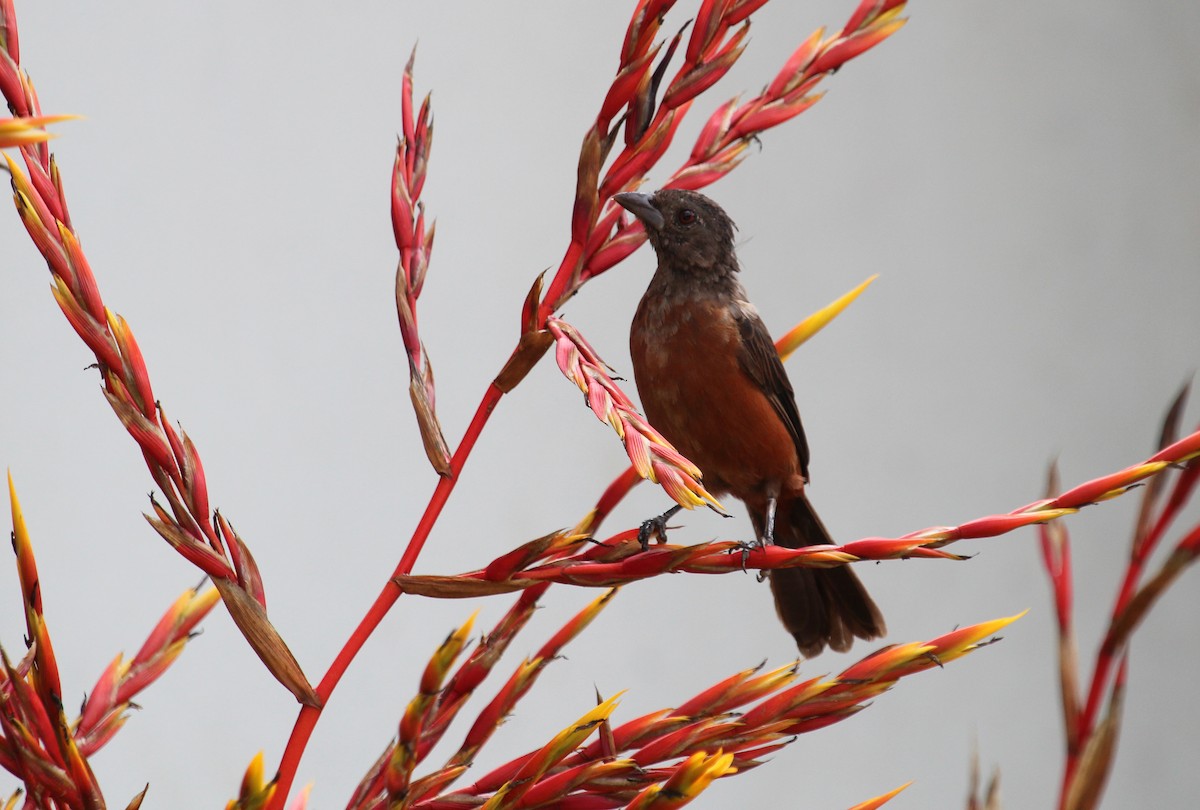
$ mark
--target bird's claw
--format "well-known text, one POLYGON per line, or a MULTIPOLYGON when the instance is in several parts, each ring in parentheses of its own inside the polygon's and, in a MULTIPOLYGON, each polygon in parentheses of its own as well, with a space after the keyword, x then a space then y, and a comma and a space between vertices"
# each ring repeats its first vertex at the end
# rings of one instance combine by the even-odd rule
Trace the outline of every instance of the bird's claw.
MULTIPOLYGON (((748 542, 739 542, 736 548, 739 552, 741 556, 741 568, 745 574, 747 571, 747 563, 751 552, 760 550, 772 544, 768 538, 759 538, 754 541, 748 542)), ((768 577, 769 572, 765 570, 760 570, 756 576, 756 581, 761 582, 768 577)))
POLYGON ((667 524, 668 516, 660 515, 642 522, 638 532, 638 541, 642 551, 647 551, 652 538, 659 543, 666 543, 666 533, 668 528, 667 524))
POLYGON ((668 528, 667 521, 680 511, 681 506, 675 505, 662 514, 643 522, 639 528, 638 539, 642 551, 647 551, 651 537, 656 539, 658 543, 667 543, 666 532, 668 528))
POLYGON ((741 555, 741 568, 744 573, 748 572, 747 565, 750 553, 761 548, 761 544, 757 542, 738 542, 734 549, 730 549, 731 553, 735 551, 741 555))

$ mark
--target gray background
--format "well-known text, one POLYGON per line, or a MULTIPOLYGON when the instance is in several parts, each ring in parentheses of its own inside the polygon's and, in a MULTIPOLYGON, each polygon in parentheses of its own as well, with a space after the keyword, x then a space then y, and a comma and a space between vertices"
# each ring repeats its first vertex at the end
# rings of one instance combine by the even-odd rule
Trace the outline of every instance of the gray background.
MULTIPOLYGON (((440 414, 454 443, 515 339, 520 302, 535 273, 557 264, 566 246, 577 148, 610 79, 631 3, 450 4, 162 3, 18 3, 24 54, 48 112, 83 113, 56 144, 76 224, 109 306, 128 318, 148 360, 157 395, 199 444, 214 501, 250 543, 265 576, 273 619, 315 681, 392 569, 435 482, 418 443, 390 290, 395 259, 386 203, 403 63, 418 38, 417 89, 435 89, 436 139, 425 197, 439 233, 419 316, 438 376, 440 414)), ((917 3, 908 28, 824 83, 830 95, 800 119, 770 133, 742 168, 710 190, 739 222, 746 284, 776 334, 875 272, 882 278, 850 311, 788 362, 813 449, 813 498, 837 538, 890 535, 1011 509, 1041 496, 1047 461, 1059 456, 1067 484, 1104 474, 1148 456, 1164 406, 1196 369, 1200 294, 1200 6, 1169 3, 917 3)), ((979 556, 963 564, 922 561, 864 567, 861 572, 887 615, 891 641, 923 640, 962 624, 1031 609, 998 646, 901 684, 856 718, 798 741, 757 772, 716 784, 697 806, 845 807, 914 779, 895 807, 962 807, 973 739, 986 767, 1000 766, 1008 808, 1051 807, 1060 777, 1061 741, 1050 603, 1033 530, 956 547, 979 556)), ((167 604, 198 577, 141 520, 151 483, 138 453, 103 401, 87 354, 47 294, 47 272, 13 214, 0 218, 4 291, 0 299, 0 462, 13 469, 39 556, 47 614, 72 705, 119 649, 133 653, 167 604)), ((479 771, 543 742, 604 694, 627 688, 617 719, 675 704, 737 669, 795 656, 753 576, 669 577, 628 587, 544 678, 481 758, 479 771)), ((235 792, 245 764, 261 748, 273 770, 295 715, 294 701, 271 680, 220 610, 94 765, 114 806, 151 782, 147 807, 217 807, 235 792)), ((417 569, 421 572, 464 571, 535 535, 574 523, 626 461, 617 439, 581 406, 579 394, 547 360, 499 407, 417 569)), ((1127 718, 1106 806, 1184 807, 1198 791, 1198 578, 1191 571, 1152 613, 1134 644, 1127 718)), ((338 807, 388 739, 430 650, 474 608, 489 628, 511 600, 440 604, 404 598, 350 670, 317 729, 299 778, 316 781, 313 807, 338 807)), ((678 164, 702 120, 721 98, 761 87, 816 25, 841 26, 853 2, 774 3, 759 14, 745 59, 697 108, 652 184, 678 164)), ((1087 662, 1123 566, 1135 500, 1129 497, 1069 519, 1076 545, 1079 628, 1087 662)), ((645 250, 571 300, 565 313, 619 370, 627 370, 626 329, 653 262, 645 250)), ((596 593, 560 587, 514 646, 504 674, 596 593)), ((14 573, 0 570, 0 639, 17 653, 23 628, 14 573)), ((693 515, 676 541, 748 535, 749 524, 693 515)), ((615 531, 664 508, 665 496, 642 486, 608 525, 615 531)), ((836 671, 868 649, 804 663, 806 675, 836 671)), ((682 2, 667 24, 673 31, 693 10, 682 2)))

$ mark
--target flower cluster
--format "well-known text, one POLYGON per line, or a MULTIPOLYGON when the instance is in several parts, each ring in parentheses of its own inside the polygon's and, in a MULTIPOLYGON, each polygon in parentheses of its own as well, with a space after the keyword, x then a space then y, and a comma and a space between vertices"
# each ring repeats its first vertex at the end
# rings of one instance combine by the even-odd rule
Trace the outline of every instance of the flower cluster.
MULTIPOLYGON (((417 694, 406 708, 397 736, 364 778, 349 805, 352 810, 404 807, 443 810, 465 807, 508 808, 560 807, 571 808, 675 807, 688 803, 715 779, 752 769, 799 736, 851 717, 902 678, 942 665, 980 647, 1017 616, 961 628, 930 641, 896 645, 877 651, 833 677, 801 680, 795 664, 764 672, 757 667, 737 672, 680 704, 617 724, 613 718, 620 695, 597 699, 597 706, 556 734, 545 745, 501 765, 464 788, 447 790, 466 773, 478 750, 528 691, 539 674, 617 593, 610 589, 565 624, 534 656, 522 662, 477 717, 457 751, 426 775, 414 780, 411 774, 442 738, 448 724, 529 617, 544 586, 523 592, 515 605, 455 671, 452 666, 463 649, 472 621, 451 633, 427 663, 417 694)), ((899 788, 856 807, 873 809, 899 792, 899 788)))
MULTIPOLYGON (((172 664, 190 640, 192 630, 218 601, 215 589, 188 589, 170 606, 132 660, 119 655, 107 666, 85 701, 80 716, 71 723, 66 718, 59 669, 43 611, 40 581, 30 538, 11 475, 8 481, 13 530, 11 535, 25 612, 28 653, 16 663, 0 648, 3 665, 0 680, 0 766, 24 781, 32 807, 90 808, 103 806, 103 799, 88 760, 114 736, 124 724, 135 697, 158 678, 172 664)), ((129 802, 129 810, 139 808, 144 791, 129 802)))
POLYGON ((400 256, 395 278, 395 299, 402 338, 409 361, 411 398, 427 457, 440 475, 450 475, 450 453, 436 414, 433 370, 426 350, 419 336, 416 309, 417 300, 422 290, 434 241, 435 227, 432 222, 426 229, 424 207, 419 198, 424 185, 433 132, 430 96, 426 95, 415 118, 413 112, 413 76, 414 50, 403 72, 401 97, 402 107, 402 134, 399 139, 392 174, 391 215, 395 240, 400 256))
POLYGON ((546 327, 555 340, 557 364, 565 376, 576 384, 585 395, 585 402, 598 419, 609 424, 622 440, 634 469, 640 477, 658 483, 675 502, 689 509, 706 505, 723 513, 722 506, 701 484, 701 471, 681 454, 639 414, 633 404, 607 372, 607 367, 592 347, 574 327, 559 318, 550 318, 546 327))
MULTIPOLYGON (((95 278, 71 222, 57 164, 43 141, 20 146, 28 174, 5 152, 16 209, 31 238, 46 261, 52 276, 52 294, 69 323, 95 356, 107 402, 140 449, 153 479, 167 501, 165 506, 152 496, 153 515, 146 518, 163 539, 212 579, 238 627, 272 673, 303 703, 316 703, 318 699, 283 640, 266 616, 264 583, 248 547, 220 512, 211 512, 207 482, 196 446, 186 432, 175 428, 154 395, 148 371, 140 349, 126 320, 105 306, 95 278)), ((39 119, 42 112, 31 80, 20 67, 16 22, 10 1, 0 5, 0 86, 9 107, 17 116, 39 119)))

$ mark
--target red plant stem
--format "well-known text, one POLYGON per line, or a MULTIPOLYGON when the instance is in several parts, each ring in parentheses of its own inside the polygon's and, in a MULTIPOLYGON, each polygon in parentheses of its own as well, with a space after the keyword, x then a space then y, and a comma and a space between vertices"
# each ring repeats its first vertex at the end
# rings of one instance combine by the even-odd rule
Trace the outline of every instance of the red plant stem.
MULTIPOLYGON (((1096 662, 1085 708, 1079 719, 1079 750, 1072 753, 1068 760, 1066 771, 1067 785, 1078 764, 1078 757, 1082 750, 1084 741, 1089 738, 1094 729, 1095 719, 1106 691, 1118 650, 1113 641, 1113 631, 1121 610, 1127 605, 1136 590, 1131 586, 1129 590, 1129 596, 1120 600, 1111 620, 1108 631, 1098 653, 1096 662)), ((1136 586, 1145 559, 1131 560, 1127 570, 1126 582, 1136 586)), ((1125 597, 1124 585, 1120 594, 1125 597)))
MULTIPOLYGON (((441 476, 421 518, 399 562, 378 596, 332 663, 316 688, 316 692, 324 705, 358 653, 398 599, 402 593, 394 581, 394 577, 410 573, 431 531, 456 484, 465 463, 483 429, 503 394, 494 383, 490 383, 451 460, 451 476, 441 476)), ((301 709, 285 748, 275 780, 275 789, 266 810, 281 810, 294 779, 302 756, 321 713, 321 709, 307 706, 301 709)))
POLYGON ((1050 524, 1040 524, 1038 528, 1040 549, 1043 559, 1043 564, 1051 581, 1060 636, 1070 634, 1073 621, 1072 615, 1073 605, 1073 578, 1069 543, 1065 541, 1057 545, 1052 538, 1050 524))
MULTIPOLYGON (((1112 613, 1107 633, 1098 652, 1086 703, 1078 718, 1076 739, 1078 743, 1076 750, 1069 752, 1064 773, 1062 796, 1064 801, 1079 764, 1079 757, 1095 727, 1096 718, 1111 677, 1116 654, 1113 632, 1119 618, 1134 597, 1147 560, 1186 501, 1195 483, 1196 468, 1189 465, 1178 482, 1174 491, 1144 539, 1134 546, 1112 613)), ((1125 657, 1120 666, 1125 667, 1125 657)))

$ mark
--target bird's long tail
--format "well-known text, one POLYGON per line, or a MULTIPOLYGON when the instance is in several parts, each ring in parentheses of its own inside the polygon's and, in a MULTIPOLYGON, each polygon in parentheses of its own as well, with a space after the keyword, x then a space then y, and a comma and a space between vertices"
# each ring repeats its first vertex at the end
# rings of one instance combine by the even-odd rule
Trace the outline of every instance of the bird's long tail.
MULTIPOLYGON (((887 630, 881 613, 857 577, 847 565, 829 569, 801 568, 779 569, 770 572, 770 582, 780 620, 795 639, 801 653, 806 657, 816 656, 827 646, 836 651, 848 651, 855 637, 866 640, 882 637, 887 630)), ((803 493, 794 499, 779 502, 774 535, 775 544, 790 548, 819 544, 833 544, 830 535, 803 493)), ((759 537, 763 534, 765 515, 761 510, 751 508, 751 517, 759 537)))

